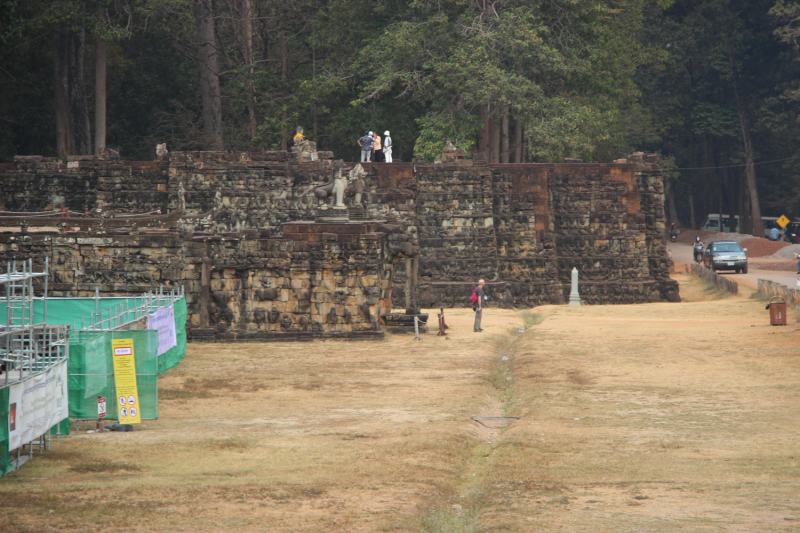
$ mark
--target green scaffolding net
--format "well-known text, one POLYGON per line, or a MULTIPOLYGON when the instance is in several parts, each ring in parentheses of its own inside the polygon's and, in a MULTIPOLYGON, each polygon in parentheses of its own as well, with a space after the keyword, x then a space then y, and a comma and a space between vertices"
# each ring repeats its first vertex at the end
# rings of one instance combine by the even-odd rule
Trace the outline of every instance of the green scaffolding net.
POLYGON ((179 363, 181 359, 185 357, 187 340, 185 326, 187 318, 187 312, 186 299, 182 298, 174 303, 174 313, 177 344, 159 357, 159 374, 162 374, 179 363))
POLYGON ((8 428, 9 414, 9 387, 0 389, 0 420, 3 420, 0 424, 0 475, 8 471, 10 466, 9 459, 9 432, 8 428))
MULTIPOLYGON (((110 309, 127 302, 128 308, 142 305, 142 297, 105 297, 96 299, 92 298, 47 298, 47 324, 68 324, 72 325, 74 320, 76 327, 81 327, 81 316, 85 317, 87 321, 98 308, 103 316, 107 316, 110 309)), ((42 323, 44 318, 44 301, 38 297, 34 302, 34 323, 42 323)), ((7 316, 6 309, 6 304, 3 300, 0 304, 0 324, 5 324, 7 316)))
MULTIPOLYGON (((73 419, 97 420, 97 396, 106 398, 106 419, 117 420, 119 415, 114 377, 111 341, 117 339, 133 339, 138 392, 142 419, 155 419, 159 418, 158 401, 158 376, 176 365, 185 357, 187 340, 185 326, 187 318, 187 307, 185 297, 174 302, 174 313, 177 344, 158 357, 158 330, 124 330, 110 331, 76 330, 70 332, 68 373, 69 389, 69 417, 73 419)), ((79 325, 81 315, 87 316, 95 311, 95 299, 91 298, 48 299, 47 322, 51 324, 72 324, 74 319, 79 325)), ((0 475, 10 470, 8 425, 9 415, 9 388, 0 389, 0 475)), ((100 308, 104 310, 120 304, 124 300, 128 300, 130 307, 141 303, 138 298, 100 298, 100 308)), ((50 435, 68 435, 70 431, 70 418, 66 419, 50 429, 50 435)), ((43 301, 37 300, 34 308, 35 322, 41 322, 43 315, 43 301)), ((4 323, 6 315, 4 302, 0 302, 0 324, 4 323)))
POLYGON ((158 346, 158 332, 153 330, 90 331, 80 330, 70 334, 69 383, 69 413, 71 419, 98 419, 98 396, 106 398, 106 419, 118 419, 111 341, 117 339, 133 339, 138 392, 142 419, 158 419, 158 399, 157 392, 159 367, 158 346))

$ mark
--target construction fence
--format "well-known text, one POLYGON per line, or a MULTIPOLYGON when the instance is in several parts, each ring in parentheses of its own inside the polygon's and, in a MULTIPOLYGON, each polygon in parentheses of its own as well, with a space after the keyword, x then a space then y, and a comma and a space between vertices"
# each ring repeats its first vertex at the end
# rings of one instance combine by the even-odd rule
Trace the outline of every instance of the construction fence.
MULTIPOLYGON (((97 397, 116 398, 111 343, 115 339, 133 339, 137 383, 143 419, 158 419, 158 376, 179 363, 186 353, 186 339, 185 326, 187 314, 185 297, 174 303, 175 330, 177 338, 177 344, 159 356, 158 331, 150 329, 134 330, 115 329, 110 331, 96 330, 80 330, 71 332, 69 342, 70 353, 69 366, 69 411, 71 419, 97 420, 97 397)), ((118 419, 116 402, 107 402, 106 419, 118 419)))
MULTIPOLYGON (((114 375, 111 342, 116 339, 133 339, 137 385, 142 419, 158 419, 158 376, 179 363, 186 353, 186 334, 185 325, 187 317, 186 299, 182 292, 168 294, 156 293, 134 298, 64 298, 30 299, 30 304, 23 314, 40 328, 48 329, 47 324, 68 324, 70 329, 65 352, 67 369, 68 417, 56 423, 37 441, 26 441, 29 455, 33 456, 33 447, 38 444, 40 453, 49 447, 49 435, 69 435, 71 420, 98 420, 98 395, 107 399, 105 420, 117 420, 119 416, 114 375)), ((10 421, 0 424, 0 475, 20 466, 20 446, 13 446, 10 424, 15 416, 8 377, 13 374, 6 368, 0 367, 0 421, 10 421), (9 451, 17 449, 16 458, 9 456, 9 451)), ((4 317, 13 315, 13 311, 6 309, 7 302, 0 300, 0 331, 11 329, 4 317)), ((17 378, 17 384, 32 377, 20 374, 17 378)))

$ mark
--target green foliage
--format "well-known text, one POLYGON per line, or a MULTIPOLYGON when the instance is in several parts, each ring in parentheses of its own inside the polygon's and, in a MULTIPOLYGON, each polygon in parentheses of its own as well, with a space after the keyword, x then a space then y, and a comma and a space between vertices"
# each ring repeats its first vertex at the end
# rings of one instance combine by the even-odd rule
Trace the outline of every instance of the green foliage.
POLYGON ((478 118, 474 115, 456 111, 450 112, 445 110, 438 112, 432 111, 416 120, 420 130, 414 149, 414 153, 424 157, 427 161, 431 161, 445 150, 448 140, 454 147, 465 150, 469 155, 473 150, 480 125, 478 118))
MULTIPOLYGON (((395 160, 409 160, 414 154, 433 161, 449 142, 471 153, 478 149, 484 119, 498 123, 505 109, 522 126, 528 161, 550 162, 573 156, 589 161, 611 161, 634 149, 660 152, 675 192, 679 215, 688 223, 690 196, 698 220, 708 212, 736 210, 741 191, 742 159, 741 125, 732 83, 734 57, 757 161, 789 158, 785 163, 756 166, 765 214, 800 215, 800 83, 800 4, 792 0, 572 0, 564 2, 437 0, 283 0, 251 0, 252 13, 242 13, 244 0, 214 2, 226 149, 284 149, 298 124, 320 148, 352 161, 358 158, 357 140, 364 130, 392 131, 395 160), (242 27, 246 20, 252 28, 249 58, 242 27), (707 171, 681 171, 686 167, 724 167, 707 171)), ((15 154, 55 155, 52 30, 64 26, 86 32, 85 81, 92 111, 95 37, 108 42, 108 144, 130 159, 152 159, 155 143, 166 142, 171 150, 202 149, 201 105, 194 39, 196 28, 192 0, 31 0, 0 0, 0 161, 10 161, 15 154)))

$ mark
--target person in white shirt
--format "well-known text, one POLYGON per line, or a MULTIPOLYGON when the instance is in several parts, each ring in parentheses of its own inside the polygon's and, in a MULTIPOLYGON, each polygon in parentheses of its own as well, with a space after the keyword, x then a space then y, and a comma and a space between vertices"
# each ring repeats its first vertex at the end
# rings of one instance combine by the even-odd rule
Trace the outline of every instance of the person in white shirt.
POLYGON ((385 163, 392 163, 392 141, 389 130, 384 131, 383 147, 383 151, 385 163))

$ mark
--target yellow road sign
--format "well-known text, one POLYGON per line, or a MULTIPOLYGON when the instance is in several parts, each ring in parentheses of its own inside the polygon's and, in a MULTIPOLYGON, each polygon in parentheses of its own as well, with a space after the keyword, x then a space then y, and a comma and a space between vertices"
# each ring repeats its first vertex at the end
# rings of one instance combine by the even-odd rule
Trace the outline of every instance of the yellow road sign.
POLYGON ((120 424, 133 424, 140 423, 141 419, 137 382, 136 380, 134 347, 132 339, 117 339, 112 341, 114 371, 120 424))
POLYGON ((775 221, 782 228, 783 228, 788 224, 790 223, 790 220, 784 215, 783 215, 775 221))

